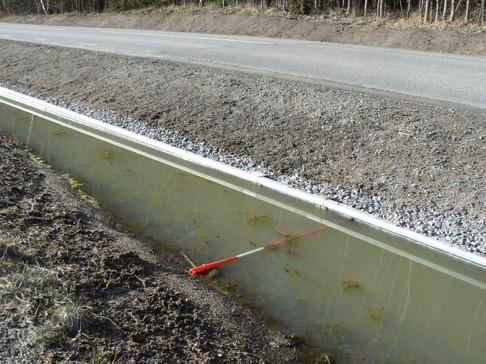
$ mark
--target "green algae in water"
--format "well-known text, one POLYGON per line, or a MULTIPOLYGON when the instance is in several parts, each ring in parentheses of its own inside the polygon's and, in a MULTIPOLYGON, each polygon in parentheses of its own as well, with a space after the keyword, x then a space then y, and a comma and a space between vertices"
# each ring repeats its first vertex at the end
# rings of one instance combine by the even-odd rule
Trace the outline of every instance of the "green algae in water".
POLYGON ((285 267, 285 271, 290 274, 299 275, 300 275, 300 271, 294 268, 289 267, 285 267))
POLYGON ((129 168, 128 167, 122 175, 123 176, 128 176, 134 173, 132 169, 129 168))
POLYGON ((336 322, 329 322, 325 324, 326 329, 328 334, 332 335, 336 335, 341 333, 344 331, 344 327, 340 324, 336 322))
POLYGON ((379 322, 383 321, 385 316, 385 308, 383 307, 367 307, 365 313, 371 320, 379 322))
POLYGON ((31 151, 27 151, 27 154, 29 158, 30 159, 38 165, 44 168, 46 168, 50 169, 52 167, 47 163, 42 159, 42 158, 31 151))
POLYGON ((290 256, 294 256, 298 254, 297 251, 291 249, 287 249, 285 252, 286 255, 290 256))
POLYGON ((260 225, 264 225, 269 224, 272 222, 272 218, 270 216, 264 215, 256 215, 249 217, 247 220, 247 224, 251 226, 260 225))
POLYGON ((85 185, 86 184, 79 181, 71 175, 68 173, 66 173, 62 175, 69 183, 71 188, 79 194, 80 198, 84 200, 93 206, 97 208, 100 208, 100 204, 97 200, 87 193, 82 189, 85 185))
POLYGON ((113 159, 115 156, 115 150, 109 149, 104 149, 103 152, 103 158, 106 159, 113 159))
POLYGON ((81 189, 85 184, 79 181, 68 173, 62 175, 69 183, 72 189, 75 190, 81 189))
POLYGON ((341 285, 344 291, 361 290, 362 288, 362 286, 357 282, 353 280, 343 280, 341 283, 341 285))

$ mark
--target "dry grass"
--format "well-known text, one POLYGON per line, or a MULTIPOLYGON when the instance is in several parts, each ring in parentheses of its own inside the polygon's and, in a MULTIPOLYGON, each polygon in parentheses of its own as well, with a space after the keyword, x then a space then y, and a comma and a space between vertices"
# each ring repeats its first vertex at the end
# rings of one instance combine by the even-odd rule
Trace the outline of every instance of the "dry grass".
POLYGON ((62 274, 54 269, 41 266, 37 258, 42 260, 42 256, 34 257, 35 253, 45 252, 36 246, 41 244, 37 241, 16 239, 8 236, 1 236, 0 241, 0 302, 25 314, 33 315, 32 321, 37 325, 33 332, 33 338, 37 343, 46 347, 60 346, 68 338, 82 334, 87 335, 97 323, 102 322, 103 318, 95 314, 92 308, 73 298, 62 280, 62 274))
POLYGON ((80 302, 67 299, 65 302, 56 304, 55 313, 52 320, 55 321, 64 332, 70 335, 82 333, 89 333, 97 321, 97 317, 93 312, 91 307, 84 305, 80 302))
POLYGON ((75 301, 68 297, 65 292, 57 292, 57 299, 63 299, 63 301, 58 301, 54 299, 49 300, 53 304, 47 307, 44 314, 48 317, 34 330, 34 340, 41 345, 48 347, 55 347, 59 346, 68 339, 82 335, 87 338, 93 330, 95 326, 104 321, 102 317, 95 314, 92 308, 83 304, 79 301, 75 301))
POLYGON ((5 236, 1 236, 3 237, 0 237, 0 261, 3 261, 9 258, 11 259, 12 258, 16 257, 19 253, 19 241, 16 239, 9 237, 5 236))
POLYGON ((63 337, 62 332, 56 327, 51 326, 47 325, 42 325, 35 330, 34 335, 34 340, 39 344, 47 348, 59 346, 63 342, 63 337))

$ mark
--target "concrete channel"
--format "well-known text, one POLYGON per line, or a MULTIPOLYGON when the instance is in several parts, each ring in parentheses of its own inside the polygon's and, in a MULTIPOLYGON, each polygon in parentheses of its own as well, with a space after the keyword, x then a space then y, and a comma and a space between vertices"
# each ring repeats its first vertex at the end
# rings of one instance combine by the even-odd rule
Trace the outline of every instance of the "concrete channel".
POLYGON ((0 133, 15 139, 40 156, 56 169, 74 176, 85 184, 85 189, 129 229, 171 249, 182 249, 199 263, 210 261, 243 252, 286 235, 313 229, 323 225, 331 227, 318 234, 294 241, 277 250, 265 252, 221 269, 221 279, 234 285, 236 290, 269 316, 323 349, 334 353, 338 362, 449 363, 479 363, 484 361, 484 334, 486 330, 486 259, 462 251, 447 244, 395 226, 349 207, 293 189, 258 174, 242 171, 15 92, 0 87, 0 133))

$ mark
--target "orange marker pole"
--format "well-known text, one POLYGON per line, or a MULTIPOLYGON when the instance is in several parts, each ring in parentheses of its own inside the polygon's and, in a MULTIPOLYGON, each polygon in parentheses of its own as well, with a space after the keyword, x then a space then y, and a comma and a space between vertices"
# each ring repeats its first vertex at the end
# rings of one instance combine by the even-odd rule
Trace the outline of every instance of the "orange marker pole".
POLYGON ((316 234, 331 227, 324 225, 309 231, 304 232, 300 233, 284 238, 277 240, 269 244, 264 247, 260 247, 243 253, 205 264, 191 268, 188 271, 189 274, 194 275, 198 275, 223 265, 228 264, 241 259, 241 258, 261 252, 266 249, 268 250, 280 247, 282 245, 294 240, 316 234))

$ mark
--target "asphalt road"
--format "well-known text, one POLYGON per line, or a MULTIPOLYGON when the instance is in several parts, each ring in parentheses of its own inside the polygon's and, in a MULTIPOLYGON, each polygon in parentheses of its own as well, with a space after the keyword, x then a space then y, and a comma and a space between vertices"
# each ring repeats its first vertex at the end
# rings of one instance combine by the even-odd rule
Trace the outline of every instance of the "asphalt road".
POLYGON ((335 83, 429 99, 449 103, 456 103, 486 109, 486 59, 484 58, 362 46, 294 40, 187 33, 119 29, 68 27, 0 23, 0 38, 38 43, 89 49, 131 55, 168 59, 229 67, 290 77, 310 79, 314 81, 335 83))

